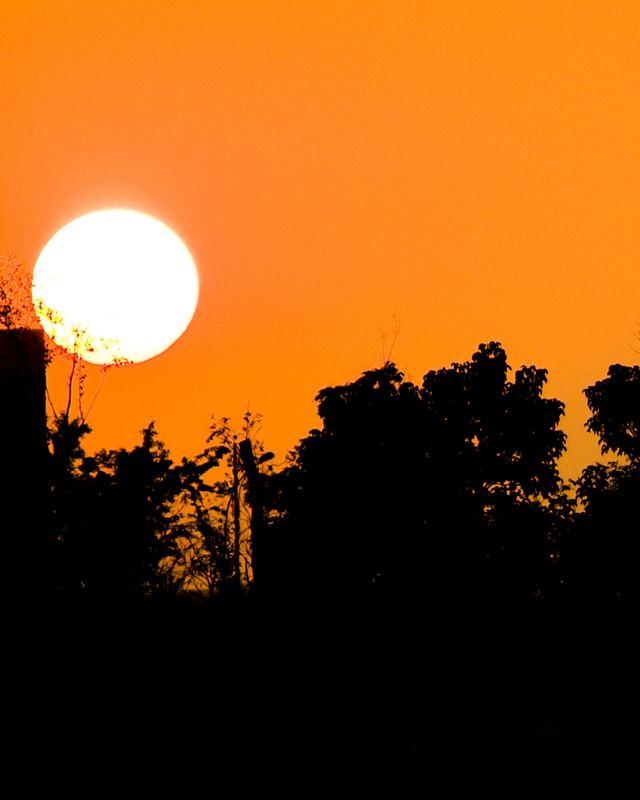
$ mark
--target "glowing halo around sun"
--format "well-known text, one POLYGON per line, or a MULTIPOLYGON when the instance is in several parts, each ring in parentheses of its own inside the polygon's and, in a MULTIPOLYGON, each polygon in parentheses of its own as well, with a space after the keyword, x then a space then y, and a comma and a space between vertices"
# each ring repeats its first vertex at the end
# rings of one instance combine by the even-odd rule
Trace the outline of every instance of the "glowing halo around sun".
POLYGON ((186 330, 195 312, 198 296, 198 273, 190 253, 177 235, 161 222, 142 213, 126 210, 103 210, 78 218, 58 231, 44 247, 34 269, 32 295, 37 314, 44 330, 59 346, 91 363, 103 365, 127 362, 138 363, 154 357, 169 348, 186 330))

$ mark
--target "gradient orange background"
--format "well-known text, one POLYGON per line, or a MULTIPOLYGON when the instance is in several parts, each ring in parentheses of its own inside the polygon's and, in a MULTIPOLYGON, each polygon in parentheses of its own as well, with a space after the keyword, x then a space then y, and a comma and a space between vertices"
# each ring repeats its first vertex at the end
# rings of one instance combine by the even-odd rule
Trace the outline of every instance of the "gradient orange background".
MULTIPOLYGON (((400 327, 392 358, 417 383, 427 370, 470 358, 480 341, 500 340, 514 369, 524 363, 549 368, 548 394, 566 401, 569 455, 563 469, 569 478, 599 453, 595 439, 582 429, 589 412, 580 390, 605 376, 609 363, 637 363, 635 331, 640 327, 640 12, 637 0, 418 2, 309 2, 89 0, 0 0, 0 250, 16 252, 31 268, 46 241, 65 223, 94 210, 119 206, 150 213, 173 228, 190 248, 201 273, 201 302, 189 331, 170 350, 152 361, 112 373, 92 411, 90 448, 132 445, 152 418, 176 459, 202 449, 211 414, 232 416, 238 424, 247 406, 264 414, 262 437, 279 459, 317 422, 313 399, 319 388, 352 380, 382 362, 380 330, 391 337, 396 319, 400 327)), ((54 371, 55 393, 62 396, 62 370, 54 371)))

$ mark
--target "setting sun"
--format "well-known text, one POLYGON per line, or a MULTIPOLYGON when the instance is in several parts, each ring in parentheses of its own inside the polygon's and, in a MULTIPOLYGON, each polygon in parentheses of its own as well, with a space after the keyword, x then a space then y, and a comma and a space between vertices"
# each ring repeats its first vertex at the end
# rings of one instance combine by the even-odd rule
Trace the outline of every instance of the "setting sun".
POLYGON ((47 243, 36 264, 33 281, 34 304, 43 328, 58 344, 93 364, 106 364, 145 361, 163 352, 181 336, 189 324, 196 308, 198 293, 198 277, 194 262, 182 241, 165 225, 145 214, 123 210, 106 210, 84 216, 65 226, 47 243))

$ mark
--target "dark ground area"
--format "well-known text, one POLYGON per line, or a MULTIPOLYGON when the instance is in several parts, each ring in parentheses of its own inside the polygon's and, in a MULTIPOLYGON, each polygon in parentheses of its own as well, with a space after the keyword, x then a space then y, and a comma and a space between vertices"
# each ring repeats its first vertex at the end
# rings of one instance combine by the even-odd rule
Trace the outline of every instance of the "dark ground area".
POLYGON ((55 612, 32 616, 8 634, 7 704, 19 724, 54 736, 69 730, 77 734, 157 737, 192 736, 243 742, 243 747, 265 750, 320 748, 328 753, 399 754, 419 753, 435 735, 475 732, 619 732, 631 729, 631 689, 634 677, 633 630, 622 613, 544 612, 489 617, 485 611, 444 616, 357 607, 289 609, 263 608, 151 610, 141 609, 119 613, 55 612))

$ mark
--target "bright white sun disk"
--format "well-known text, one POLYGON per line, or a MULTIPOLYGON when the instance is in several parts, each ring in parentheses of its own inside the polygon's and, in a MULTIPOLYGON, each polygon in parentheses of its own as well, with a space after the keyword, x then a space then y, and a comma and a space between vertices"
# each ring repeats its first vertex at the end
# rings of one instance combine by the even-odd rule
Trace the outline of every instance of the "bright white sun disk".
POLYGON ((184 333, 194 314, 198 297, 198 275, 193 259, 183 242, 166 226, 153 218, 138 212, 123 210, 105 210, 84 216, 65 226, 45 246, 36 264, 33 279, 33 299, 42 327, 60 346, 94 364, 110 364, 125 361, 137 363, 152 358, 167 349, 184 333))

